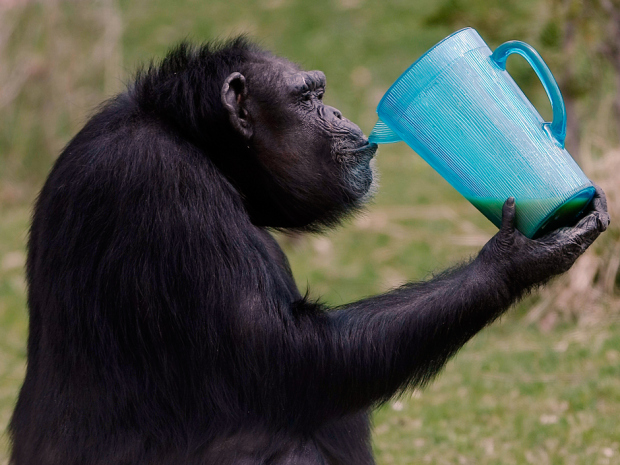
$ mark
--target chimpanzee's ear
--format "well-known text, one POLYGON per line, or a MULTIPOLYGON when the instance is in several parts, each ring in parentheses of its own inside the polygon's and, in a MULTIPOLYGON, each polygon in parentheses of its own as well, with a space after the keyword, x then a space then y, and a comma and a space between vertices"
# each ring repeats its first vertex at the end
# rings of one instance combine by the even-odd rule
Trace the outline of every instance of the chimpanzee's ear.
POLYGON ((246 139, 250 139, 253 132, 248 116, 248 112, 246 108, 247 98, 248 94, 245 77, 239 72, 234 72, 226 78, 221 91, 221 100, 229 115, 229 119, 234 129, 242 135, 246 139))

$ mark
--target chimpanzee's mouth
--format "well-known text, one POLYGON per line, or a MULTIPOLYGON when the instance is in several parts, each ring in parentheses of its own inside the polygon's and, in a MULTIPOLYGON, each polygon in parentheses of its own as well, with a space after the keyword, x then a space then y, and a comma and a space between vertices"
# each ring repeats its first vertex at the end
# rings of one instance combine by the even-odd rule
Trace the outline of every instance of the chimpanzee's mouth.
POLYGON ((377 150, 378 146, 376 143, 369 143, 367 139, 364 144, 356 148, 343 150, 343 154, 356 156, 357 157, 361 157, 371 159, 375 154, 377 150))

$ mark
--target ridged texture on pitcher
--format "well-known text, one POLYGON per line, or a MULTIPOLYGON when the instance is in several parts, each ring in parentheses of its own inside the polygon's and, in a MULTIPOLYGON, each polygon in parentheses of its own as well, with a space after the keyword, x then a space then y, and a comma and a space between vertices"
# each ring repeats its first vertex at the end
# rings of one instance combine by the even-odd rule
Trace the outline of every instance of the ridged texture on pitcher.
MULTIPOLYGON (((378 113, 383 123, 409 145, 498 227, 501 223, 501 205, 511 195, 517 200, 517 228, 530 238, 558 207, 584 190, 594 190, 591 183, 571 157, 546 130, 544 121, 507 72, 499 68, 491 59, 491 51, 473 29, 465 29, 441 42, 414 64, 390 89, 379 104, 378 113)), ((574 209, 583 208, 591 195, 576 196, 574 209)))

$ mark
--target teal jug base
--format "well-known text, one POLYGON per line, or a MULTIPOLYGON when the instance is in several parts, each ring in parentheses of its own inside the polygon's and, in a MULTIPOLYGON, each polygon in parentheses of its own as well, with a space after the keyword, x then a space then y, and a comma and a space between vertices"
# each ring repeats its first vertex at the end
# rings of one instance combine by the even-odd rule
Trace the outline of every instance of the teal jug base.
MULTIPOLYGON (((590 203, 595 193, 595 187, 588 187, 570 198, 549 214, 540 222, 540 226, 536 228, 531 237, 533 239, 539 238, 552 231, 561 227, 572 225, 578 219, 585 209, 590 203)), ((518 210, 518 201, 517 208, 518 210)))

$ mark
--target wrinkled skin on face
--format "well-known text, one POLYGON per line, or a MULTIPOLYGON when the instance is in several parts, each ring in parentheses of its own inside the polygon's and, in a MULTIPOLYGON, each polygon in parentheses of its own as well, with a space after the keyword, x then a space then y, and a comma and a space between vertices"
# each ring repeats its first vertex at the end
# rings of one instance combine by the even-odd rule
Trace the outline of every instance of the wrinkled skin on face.
POLYGON ((273 57, 261 57, 244 71, 231 74, 222 87, 222 102, 229 114, 231 125, 245 138, 247 150, 260 166, 261 178, 274 194, 266 204, 262 195, 245 195, 246 199, 256 199, 247 206, 254 223, 261 226, 315 229, 320 226, 334 224, 345 214, 361 206, 370 195, 375 177, 371 163, 377 148, 377 144, 370 144, 359 127, 344 117, 340 111, 322 102, 326 87, 326 76, 320 71, 304 71, 284 59, 273 57), (273 207, 272 214, 263 210, 270 203, 273 207))

